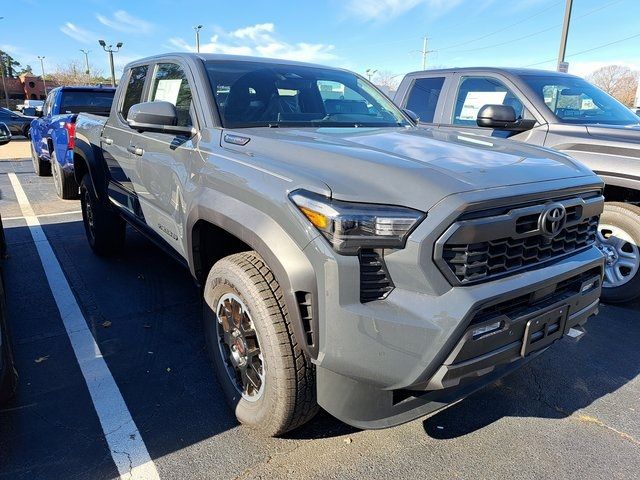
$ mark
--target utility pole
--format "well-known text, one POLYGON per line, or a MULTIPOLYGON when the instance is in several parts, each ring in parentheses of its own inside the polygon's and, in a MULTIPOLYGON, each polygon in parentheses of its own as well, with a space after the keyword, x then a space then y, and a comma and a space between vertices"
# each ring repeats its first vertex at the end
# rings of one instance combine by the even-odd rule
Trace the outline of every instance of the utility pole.
MULTIPOLYGON (((6 88, 5 75, 5 70, 4 57, 0 58, 0 66, 2 67, 2 71, 0 73, 2 77, 2 81, 3 89, 5 100, 6 108, 9 109, 9 100, 8 93, 6 88)), ((4 17, 0 17, 0 20, 4 19, 4 17)))
POLYGON ((558 61, 557 70, 561 71, 566 73, 568 70, 568 66, 565 61, 565 54, 569 28, 572 8, 573 0, 566 0, 566 4, 564 18, 563 27, 561 36, 559 52, 558 57, 558 61))
POLYGON ((422 71, 426 70, 427 58, 428 51, 427 49, 428 41, 428 37, 425 36, 423 39, 423 48, 421 52, 422 56, 422 71))
POLYGON ((5 100, 6 108, 9 109, 9 100, 5 79, 5 71, 6 73, 4 62, 4 58, 0 58, 0 65, 2 68, 2 72, 0 72, 2 77, 2 82, 5 100))
POLYGON ((84 54, 85 58, 85 74, 87 75, 88 79, 89 81, 90 79, 90 69, 89 64, 88 55, 91 51, 89 50, 85 51, 84 49, 80 49, 80 51, 84 54))
POLYGON ((198 25, 193 27, 194 31, 195 29, 196 39, 196 49, 197 53, 200 53, 200 31, 203 27, 203 25, 198 25))
POLYGON ((44 56, 38 56, 39 61, 40 59, 42 73, 42 77, 45 95, 45 97, 48 93, 47 90, 45 77, 44 62, 43 62, 45 58, 44 56))
POLYGON ((118 52, 123 45, 122 41, 116 44, 116 49, 114 50, 112 45, 107 46, 105 40, 99 40, 99 44, 103 49, 103 50, 107 52, 109 56, 110 65, 111 81, 113 87, 115 87, 116 83, 114 66, 113 53, 118 52))

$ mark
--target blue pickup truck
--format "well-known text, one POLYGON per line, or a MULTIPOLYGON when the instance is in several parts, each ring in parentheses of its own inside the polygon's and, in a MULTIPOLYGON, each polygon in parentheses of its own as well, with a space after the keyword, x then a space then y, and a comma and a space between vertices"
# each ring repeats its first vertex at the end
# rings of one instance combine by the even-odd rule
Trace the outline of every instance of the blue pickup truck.
POLYGON ((75 128, 75 123, 78 113, 83 112, 108 116, 115 92, 115 88, 98 86, 86 86, 78 87, 58 87, 49 93, 43 108, 43 116, 34 120, 31 124, 31 154, 36 174, 40 176, 47 176, 53 174, 56 192, 60 198, 65 199, 77 198, 78 192, 78 186, 73 173, 73 152, 75 128))

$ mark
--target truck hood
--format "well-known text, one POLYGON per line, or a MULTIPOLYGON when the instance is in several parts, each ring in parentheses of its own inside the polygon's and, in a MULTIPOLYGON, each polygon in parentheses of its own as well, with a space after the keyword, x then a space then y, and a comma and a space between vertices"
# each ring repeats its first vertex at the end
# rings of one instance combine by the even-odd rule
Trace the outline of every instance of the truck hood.
POLYGON ((232 133, 251 138, 245 147, 222 142, 224 147, 252 155, 256 161, 265 160, 265 167, 287 176, 297 171, 324 183, 330 188, 334 197, 349 200, 404 205, 425 210, 446 196, 467 191, 578 177, 592 177, 593 184, 598 181, 594 174, 580 163, 563 154, 547 149, 527 145, 523 143, 464 133, 413 128, 328 128, 306 129, 280 128, 240 129, 232 133))
POLYGON ((633 125, 627 125, 623 126, 619 125, 587 125, 586 128, 589 136, 595 139, 607 141, 628 142, 634 143, 640 145, 640 124, 635 124, 633 125))

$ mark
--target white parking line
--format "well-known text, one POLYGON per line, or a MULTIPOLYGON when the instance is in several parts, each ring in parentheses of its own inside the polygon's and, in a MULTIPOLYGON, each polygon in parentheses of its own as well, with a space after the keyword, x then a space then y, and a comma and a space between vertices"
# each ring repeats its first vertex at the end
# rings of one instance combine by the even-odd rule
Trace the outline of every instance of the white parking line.
POLYGON ((21 209, 35 244, 59 312, 94 405, 113 459, 122 479, 159 479, 159 475, 113 377, 90 330, 58 261, 15 173, 8 173, 9 177, 21 209))
MULTIPOLYGON (((38 215, 39 218, 46 217, 51 217, 69 215, 82 214, 81 210, 76 210, 78 211, 72 211, 62 212, 43 214, 38 215)), ((23 215, 24 216, 5 217, 2 219, 3 221, 20 220, 25 219, 25 216, 23 215)))

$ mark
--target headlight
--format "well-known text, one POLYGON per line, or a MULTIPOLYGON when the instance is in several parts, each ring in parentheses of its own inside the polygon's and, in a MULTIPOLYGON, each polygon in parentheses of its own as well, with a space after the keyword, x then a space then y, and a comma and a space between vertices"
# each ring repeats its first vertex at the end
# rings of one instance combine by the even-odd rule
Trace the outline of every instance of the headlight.
POLYGON ((323 235, 331 244, 336 252, 343 254, 357 254, 360 248, 403 248, 407 237, 416 226, 426 217, 425 213, 404 207, 359 203, 355 203, 329 199, 321 195, 303 190, 296 190, 289 195, 290 199, 306 217, 323 235))

